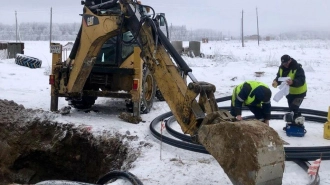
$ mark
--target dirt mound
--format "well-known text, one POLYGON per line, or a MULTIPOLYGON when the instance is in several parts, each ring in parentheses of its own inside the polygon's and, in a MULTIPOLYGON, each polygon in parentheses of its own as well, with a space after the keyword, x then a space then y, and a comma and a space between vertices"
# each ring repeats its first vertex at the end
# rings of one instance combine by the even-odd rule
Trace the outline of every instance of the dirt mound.
POLYGON ((132 162, 137 158, 138 154, 132 149, 122 140, 128 136, 106 132, 99 136, 95 136, 87 129, 83 127, 76 127, 72 124, 62 124, 57 122, 51 121, 56 115, 40 110, 25 109, 24 106, 18 104, 12 101, 4 100, 0 100, 0 184, 11 183, 35 183, 46 180, 53 180, 57 179, 83 182, 94 183, 103 175, 112 170, 127 170, 132 162))

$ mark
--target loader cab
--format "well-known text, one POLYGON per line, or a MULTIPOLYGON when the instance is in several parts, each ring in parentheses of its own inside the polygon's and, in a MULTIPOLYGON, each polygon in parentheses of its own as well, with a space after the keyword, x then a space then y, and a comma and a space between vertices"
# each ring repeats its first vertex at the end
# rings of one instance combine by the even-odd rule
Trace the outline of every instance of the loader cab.
POLYGON ((133 34, 129 31, 122 34, 122 38, 118 40, 118 36, 113 37, 108 40, 108 41, 104 43, 100 51, 97 56, 95 65, 110 66, 115 66, 117 67, 121 65, 123 61, 125 61, 132 53, 133 55, 134 47, 137 46, 137 42, 133 40, 133 34), (123 42, 123 44, 120 43, 123 42))
MULTIPOLYGON (((113 92, 122 91, 128 92, 128 94, 131 94, 133 79, 140 79, 139 75, 143 75, 141 67, 135 66, 141 64, 142 60, 134 61, 134 49, 137 45, 137 42, 133 38, 133 34, 129 31, 122 33, 110 38, 103 44, 98 54, 97 54, 95 63, 87 80, 84 89, 102 89, 102 91, 109 91, 113 92)), ((118 95, 119 98, 122 94, 118 95)))

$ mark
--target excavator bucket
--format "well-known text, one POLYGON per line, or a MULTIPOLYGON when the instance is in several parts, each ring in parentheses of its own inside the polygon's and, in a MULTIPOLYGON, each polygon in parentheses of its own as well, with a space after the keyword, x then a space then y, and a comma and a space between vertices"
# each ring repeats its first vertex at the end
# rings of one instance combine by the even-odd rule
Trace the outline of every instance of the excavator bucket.
POLYGON ((285 156, 282 141, 279 137, 276 131, 257 120, 250 120, 248 121, 231 122, 229 121, 221 122, 214 124, 208 124, 202 125, 198 131, 198 140, 206 149, 219 163, 234 185, 281 185, 284 169, 285 156))

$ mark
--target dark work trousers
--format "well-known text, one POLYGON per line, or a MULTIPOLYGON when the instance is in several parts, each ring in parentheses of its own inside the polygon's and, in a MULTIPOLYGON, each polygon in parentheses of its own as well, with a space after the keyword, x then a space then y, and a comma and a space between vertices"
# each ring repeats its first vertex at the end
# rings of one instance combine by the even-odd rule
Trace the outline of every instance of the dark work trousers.
POLYGON ((256 119, 264 119, 264 117, 263 112, 261 107, 255 106, 247 106, 249 109, 254 115, 256 119))
MULTIPOLYGON (((249 109, 254 115, 256 119, 263 119, 264 117, 262 110, 262 108, 257 106, 247 106, 249 109)), ((235 107, 231 106, 231 111, 229 112, 233 115, 232 116, 236 117, 238 115, 235 112, 235 107)))
POLYGON ((299 112, 299 108, 301 104, 302 103, 305 96, 305 94, 299 95, 294 95, 290 94, 286 96, 290 112, 293 112, 294 114, 294 118, 298 117, 302 114, 299 112))

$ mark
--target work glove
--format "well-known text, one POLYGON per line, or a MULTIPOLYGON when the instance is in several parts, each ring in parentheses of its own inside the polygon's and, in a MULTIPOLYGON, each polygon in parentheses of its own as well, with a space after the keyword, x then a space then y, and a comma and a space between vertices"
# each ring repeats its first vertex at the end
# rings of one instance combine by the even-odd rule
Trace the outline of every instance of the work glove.
POLYGON ((242 115, 237 115, 236 118, 236 120, 242 121, 243 120, 241 116, 242 115))
POLYGON ((264 120, 264 123, 268 125, 269 127, 269 120, 264 120))
POLYGON ((272 84, 273 87, 276 88, 277 88, 278 84, 277 81, 274 80, 272 84))

